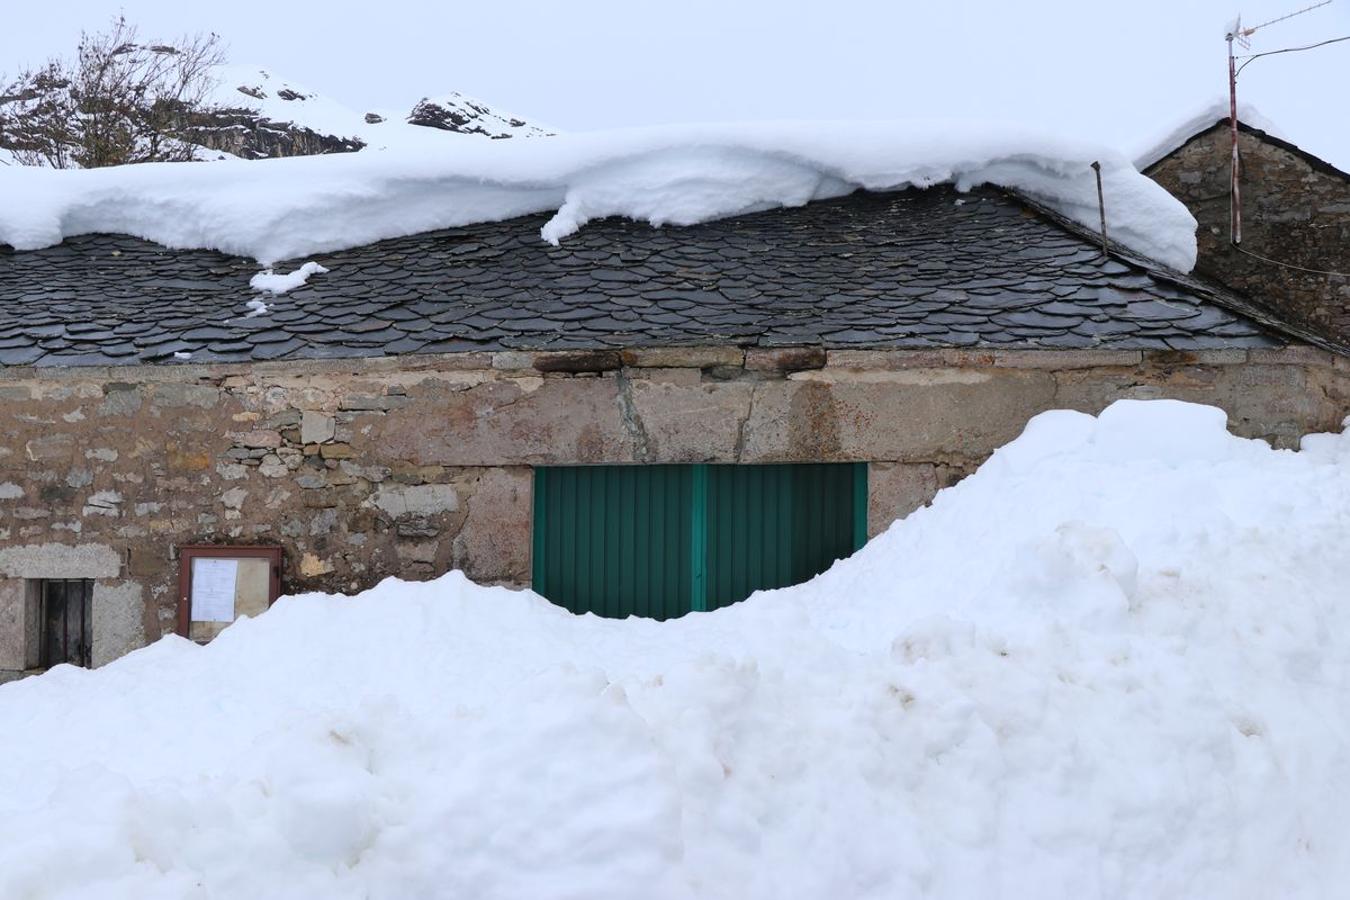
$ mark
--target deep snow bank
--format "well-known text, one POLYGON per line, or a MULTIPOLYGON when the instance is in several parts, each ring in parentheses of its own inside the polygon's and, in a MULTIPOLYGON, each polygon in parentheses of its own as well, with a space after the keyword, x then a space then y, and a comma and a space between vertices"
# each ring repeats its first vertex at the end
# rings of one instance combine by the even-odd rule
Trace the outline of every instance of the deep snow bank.
POLYGON ((129 233, 174 247, 207 247, 256 258, 264 264, 406 234, 556 210, 542 237, 556 243, 596 217, 620 215, 659 224, 678 225, 845 194, 857 188, 885 190, 950 182, 964 189, 987 182, 1020 190, 1095 230, 1098 226, 1097 196, 1091 162, 1101 160, 1110 235, 1124 244, 1173 268, 1188 272, 1195 261, 1195 222, 1185 207, 1112 150, 981 123, 928 122, 701 125, 559 135, 522 141, 485 141, 446 134, 443 146, 431 149, 400 149, 286 159, 138 165, 80 172, 0 167, 0 241, 27 250, 57 243, 66 236, 95 232, 129 233))
POLYGON ((1117 403, 1100 416, 1046 412, 972 476, 813 582, 668 624, 575 617, 530 594, 474 586, 455 573, 425 585, 389 581, 357 598, 311 595, 282 600, 266 616, 234 625, 205 650, 170 638, 94 673, 64 667, 0 691, 0 896, 7 898, 649 898, 1335 898, 1350 876, 1350 553, 1350 434, 1311 437, 1297 454, 1228 436, 1219 410, 1165 401, 1117 403))

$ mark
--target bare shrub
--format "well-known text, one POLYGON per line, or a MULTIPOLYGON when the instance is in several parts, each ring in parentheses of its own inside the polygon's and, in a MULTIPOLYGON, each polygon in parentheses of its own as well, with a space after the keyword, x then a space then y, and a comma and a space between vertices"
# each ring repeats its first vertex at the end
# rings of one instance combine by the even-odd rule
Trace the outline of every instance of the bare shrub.
POLYGON ((82 33, 74 60, 53 59, 38 68, 21 72, 0 91, 0 147, 8 150, 21 164, 88 168, 149 161, 178 161, 192 159, 196 148, 189 139, 194 121, 205 108, 214 86, 213 71, 225 57, 217 34, 187 35, 173 43, 141 42, 137 28, 119 16, 105 32, 82 33))

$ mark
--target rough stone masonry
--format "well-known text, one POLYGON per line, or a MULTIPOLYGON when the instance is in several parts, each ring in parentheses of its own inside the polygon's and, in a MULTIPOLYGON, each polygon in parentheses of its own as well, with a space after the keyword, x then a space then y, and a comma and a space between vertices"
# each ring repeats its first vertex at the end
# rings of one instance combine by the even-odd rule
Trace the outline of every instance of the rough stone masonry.
POLYGON ((1186 205, 1199 222, 1197 271, 1238 290, 1274 314, 1350 348, 1350 275, 1325 272, 1350 273, 1350 176, 1263 131, 1243 126, 1240 131, 1242 233, 1241 252, 1230 241, 1230 129, 1226 120, 1207 129, 1146 169, 1147 173, 1186 205))
POLYGON ((1303 432, 1335 429, 1350 407, 1350 360, 1308 348, 1185 352, 1115 351, 901 351, 749 350, 717 347, 617 351, 468 353, 357 360, 100 368, 10 368, 0 376, 0 660, 0 671, 26 668, 32 578, 95 578, 94 659, 102 663, 174 630, 179 544, 220 542, 280 544, 285 550, 284 591, 353 591, 390 575, 424 579, 458 567, 478 581, 523 586, 530 582, 531 467, 539 464, 842 461, 870 462, 869 531, 876 533, 973 469, 996 447, 1016 436, 1030 417, 1052 407, 1096 412, 1117 398, 1173 397, 1221 406, 1235 432, 1290 447, 1303 432))

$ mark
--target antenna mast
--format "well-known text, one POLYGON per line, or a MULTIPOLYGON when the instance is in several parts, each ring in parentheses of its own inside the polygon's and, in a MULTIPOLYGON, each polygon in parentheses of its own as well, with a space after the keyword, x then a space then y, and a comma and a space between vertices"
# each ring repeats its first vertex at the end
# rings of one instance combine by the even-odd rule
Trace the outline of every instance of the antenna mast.
MULTIPOLYGON (((1245 50, 1249 50, 1251 46, 1250 36, 1261 28, 1290 19, 1307 12, 1329 5, 1333 0, 1322 0, 1316 3, 1251 27, 1243 28, 1240 15, 1231 25, 1226 35, 1230 100, 1231 165, 1230 176, 1230 239, 1233 245, 1241 245, 1241 218, 1239 136, 1236 93, 1237 77, 1242 67, 1237 66, 1234 51, 1235 41, 1245 50)), ((1257 54, 1248 58, 1243 67, 1257 56, 1265 54, 1257 54)))

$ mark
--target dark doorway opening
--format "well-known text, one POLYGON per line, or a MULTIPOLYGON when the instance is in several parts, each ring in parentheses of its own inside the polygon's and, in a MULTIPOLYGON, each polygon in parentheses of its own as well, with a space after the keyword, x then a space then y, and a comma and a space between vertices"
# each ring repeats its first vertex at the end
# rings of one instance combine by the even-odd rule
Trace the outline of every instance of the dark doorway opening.
POLYGON ((89 579, 44 579, 39 582, 39 666, 47 668, 64 663, 85 667, 91 666, 92 636, 92 595, 93 581, 89 579))

